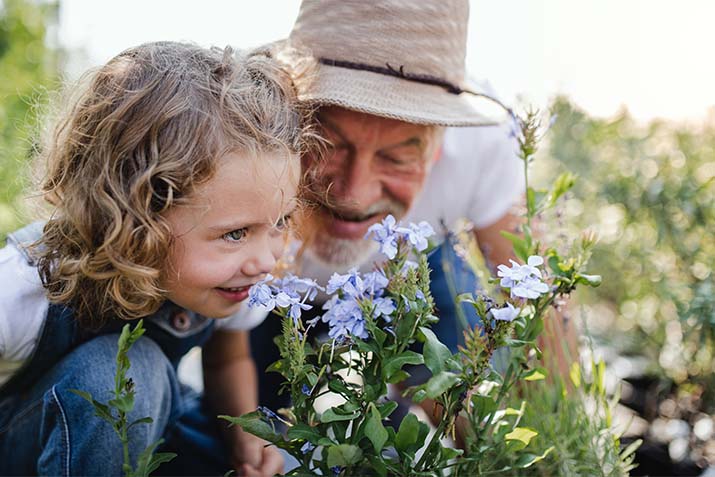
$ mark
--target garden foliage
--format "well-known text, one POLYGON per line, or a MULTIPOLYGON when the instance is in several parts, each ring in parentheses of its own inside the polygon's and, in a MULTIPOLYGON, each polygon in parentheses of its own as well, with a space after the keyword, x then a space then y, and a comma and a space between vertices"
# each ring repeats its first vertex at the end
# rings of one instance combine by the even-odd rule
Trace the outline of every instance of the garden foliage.
POLYGON ((549 456, 552 446, 534 454, 529 446, 538 432, 521 424, 528 401, 515 408, 510 406, 524 383, 544 379, 548 371, 539 365, 541 353, 536 341, 556 301, 580 285, 598 286, 601 278, 584 272, 594 241, 587 234, 574 242, 567 256, 539 242, 532 234, 532 218, 553 206, 575 181, 570 174, 561 175, 549 190, 535 190, 528 185, 528 168, 542 130, 536 112, 515 119, 514 135, 518 140, 527 178, 527 215, 521 235, 504 233, 512 242, 519 261, 499 266, 497 279, 502 293, 492 296, 466 294, 458 298, 474 306, 482 325, 465 332, 465 344, 454 356, 429 328, 435 321, 426 256, 431 229, 426 223, 402 226, 389 217, 368 232, 389 260, 366 275, 353 270, 344 275, 334 274, 324 290, 330 295, 323 316, 304 322, 301 316, 321 286, 311 280, 289 275, 280 279, 269 278, 251 290, 251 304, 277 310, 283 321, 283 334, 277 339, 282 358, 268 370, 281 373, 294 406, 281 412, 264 408, 237 418, 222 416, 294 455, 301 464, 289 475, 440 475, 448 470, 454 475, 510 474, 531 466, 549 456), (408 377, 407 366, 423 364, 432 372, 430 380, 405 391, 416 404, 432 399, 434 412, 442 417, 433 432, 413 414, 408 414, 395 429, 389 419, 398 404, 387 398, 387 383, 399 384, 408 377), (341 396, 341 403, 319 414, 314 401, 328 392, 341 396), (311 331, 318 318, 330 325, 328 342, 313 341, 311 331), (505 371, 499 372, 491 365, 495 350, 504 347, 510 349, 505 371), (444 446, 443 437, 455 436, 458 431, 465 433, 465 450, 444 446), (417 341, 424 344, 421 352, 412 347, 417 341), (509 460, 494 458, 509 454, 509 460), (345 379, 352 374, 360 379, 345 379), (286 425, 285 435, 279 430, 286 425))
MULTIPOLYGON (((646 126, 634 122, 625 112, 614 119, 591 118, 561 97, 553 106, 559 117, 551 131, 548 155, 553 160, 544 163, 543 173, 548 176, 565 167, 578 173, 580 178, 564 208, 567 234, 589 227, 600 231, 599 243, 593 249, 592 265, 603 273, 604 283, 597 291, 584 290, 579 300, 585 304, 589 326, 620 354, 644 356, 650 364, 649 370, 676 384, 690 383, 705 403, 713 403, 715 385, 712 363, 715 356, 715 287, 713 279, 715 260, 715 130, 712 119, 697 127, 655 120, 646 126)), ((713 406, 706 406, 708 412, 715 412, 713 406)))

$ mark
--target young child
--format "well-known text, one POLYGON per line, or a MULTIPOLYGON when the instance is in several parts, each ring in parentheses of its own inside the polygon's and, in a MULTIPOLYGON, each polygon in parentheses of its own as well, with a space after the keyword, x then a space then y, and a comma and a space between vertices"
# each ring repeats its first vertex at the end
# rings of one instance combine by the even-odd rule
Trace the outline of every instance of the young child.
POLYGON ((95 73, 58 123, 41 154, 48 164, 42 191, 54 210, 49 220, 14 233, 0 252, 0 475, 122 475, 122 444, 109 425, 95 416, 91 405, 68 390, 79 389, 106 403, 114 386, 117 333, 127 321, 144 317, 147 333, 130 349, 130 370, 138 398, 128 421, 149 415, 154 423, 134 426, 129 432, 131 462, 148 445, 162 437, 167 441, 161 450, 179 453, 176 459, 158 471, 183 475, 221 474, 233 467, 247 475, 271 475, 282 470, 282 459, 276 449, 234 427, 228 428, 216 419, 218 414, 238 415, 256 409, 256 371, 248 350, 247 329, 258 324, 242 306, 250 287, 272 269, 282 252, 288 219, 295 206, 307 117, 298 107, 289 75, 266 53, 235 55, 229 50, 205 49, 189 44, 161 42, 142 45, 119 54, 95 73), (177 380, 176 364, 191 347, 203 345, 205 400, 191 399, 177 380))

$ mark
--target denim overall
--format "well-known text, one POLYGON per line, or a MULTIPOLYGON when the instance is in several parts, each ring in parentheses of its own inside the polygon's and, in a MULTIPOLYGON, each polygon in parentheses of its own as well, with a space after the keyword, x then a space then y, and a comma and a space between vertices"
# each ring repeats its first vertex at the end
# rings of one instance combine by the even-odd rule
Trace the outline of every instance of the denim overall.
MULTIPOLYGON (((33 354, 0 389, 0 475, 123 475, 121 443, 109 425, 94 415, 92 405, 68 390, 77 389, 90 392, 95 399, 105 403, 112 398, 118 334, 127 322, 116 318, 94 333, 83 330, 74 319, 72 310, 64 306, 51 304, 33 354)), ((225 449, 219 437, 216 422, 197 396, 178 382, 176 371, 179 361, 192 347, 203 345, 213 333, 214 321, 167 302, 153 315, 144 319, 145 335, 136 342, 129 353, 131 365, 128 375, 134 380, 136 392, 135 407, 128 421, 148 416, 153 418, 153 423, 134 426, 130 432, 130 455, 133 463, 143 448, 161 438, 165 439, 164 449, 179 453, 180 457, 158 470, 172 474, 196 475, 206 473, 219 475, 228 470, 225 449), (195 457, 201 455, 200 462, 186 463, 188 448, 195 457)), ((24 248, 41 237, 42 225, 38 221, 8 236, 8 246, 17 246, 31 265, 32 260, 24 248)))

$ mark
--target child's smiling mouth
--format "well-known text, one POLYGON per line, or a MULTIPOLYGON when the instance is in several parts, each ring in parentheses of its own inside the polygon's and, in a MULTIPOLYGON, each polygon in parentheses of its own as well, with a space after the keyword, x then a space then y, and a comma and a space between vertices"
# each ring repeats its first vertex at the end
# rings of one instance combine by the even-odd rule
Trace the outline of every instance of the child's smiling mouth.
POLYGON ((248 286, 228 288, 216 287, 217 293, 227 300, 235 302, 240 302, 244 300, 248 297, 249 291, 252 285, 248 285, 248 286))

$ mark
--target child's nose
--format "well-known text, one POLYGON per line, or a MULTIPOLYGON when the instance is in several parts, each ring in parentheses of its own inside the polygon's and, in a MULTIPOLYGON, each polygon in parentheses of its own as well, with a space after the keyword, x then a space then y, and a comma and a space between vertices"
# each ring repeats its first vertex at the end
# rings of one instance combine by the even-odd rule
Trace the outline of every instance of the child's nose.
POLYGON ((274 252, 275 247, 272 238, 268 237, 260 241, 254 249, 253 256, 245 262, 241 272, 248 276, 257 276, 269 273, 275 268, 278 256, 274 252))

